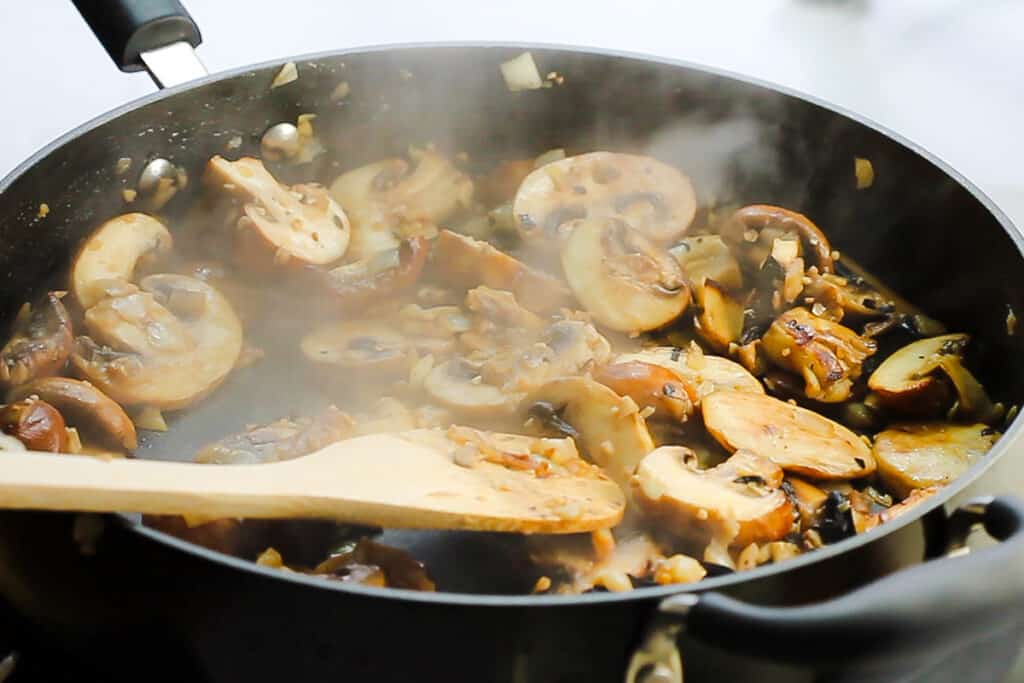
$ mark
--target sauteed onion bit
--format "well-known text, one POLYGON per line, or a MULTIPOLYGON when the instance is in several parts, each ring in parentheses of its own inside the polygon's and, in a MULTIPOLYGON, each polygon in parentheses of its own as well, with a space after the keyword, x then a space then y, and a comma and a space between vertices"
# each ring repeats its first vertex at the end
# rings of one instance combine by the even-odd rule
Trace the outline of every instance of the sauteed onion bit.
MULTIPOLYGON (((837 251, 810 217, 776 205, 741 205, 737 196, 697 209, 696 193, 685 173, 650 157, 601 150, 567 157, 562 149, 510 160, 444 156, 430 145, 342 172, 325 189, 317 164, 303 164, 318 150, 347 161, 312 138, 312 114, 268 130, 264 152, 292 185, 281 182, 256 158, 208 160, 202 201, 181 215, 126 214, 109 218, 84 241, 71 266, 69 293, 39 291, 14 319, 0 354, 0 379, 8 403, 0 406, 0 448, 122 456, 138 448, 137 426, 169 431, 146 436, 157 442, 187 428, 161 412, 191 407, 238 369, 239 387, 279 364, 301 359, 294 381, 310 380, 301 401, 272 418, 218 438, 193 456, 200 463, 251 464, 299 458, 342 439, 379 432, 427 441, 463 468, 513 468, 557 486, 561 473, 608 478, 623 489, 630 507, 617 528, 584 535, 513 540, 505 545, 537 570, 522 572, 521 590, 561 594, 686 582, 779 561, 868 530, 921 504, 979 460, 995 443, 1004 412, 969 369, 968 334, 953 334, 837 251), (258 365, 243 362, 243 345, 266 356, 258 365)), ((148 517, 143 522, 194 542, 256 560, 263 566, 379 587, 436 588, 425 567, 405 551, 372 541, 373 529, 335 529, 331 546, 313 544, 309 523, 283 522, 310 552, 299 552, 259 521, 148 517)), ((580 514, 587 502, 573 500, 550 511, 564 517, 580 514)))

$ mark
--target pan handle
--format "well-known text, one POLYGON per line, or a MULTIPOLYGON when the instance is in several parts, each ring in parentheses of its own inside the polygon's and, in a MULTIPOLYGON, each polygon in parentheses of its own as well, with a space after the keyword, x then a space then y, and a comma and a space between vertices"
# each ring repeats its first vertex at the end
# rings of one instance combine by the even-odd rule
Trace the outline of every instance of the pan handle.
POLYGON ((1001 543, 965 555, 930 561, 905 569, 837 598, 812 605, 793 607, 760 607, 717 593, 675 595, 658 605, 662 618, 684 628, 689 636, 724 649, 742 647, 742 653, 781 664, 811 667, 820 672, 885 670, 894 675, 900 667, 912 667, 956 651, 978 639, 1020 625, 1024 608, 1024 499, 1010 496, 975 500, 958 509, 949 520, 952 528, 966 532, 979 525, 1001 543))
POLYGON ((118 67, 125 72, 148 70, 159 87, 168 87, 205 75, 207 71, 192 50, 202 42, 200 31, 191 16, 178 0, 71 0, 118 67))

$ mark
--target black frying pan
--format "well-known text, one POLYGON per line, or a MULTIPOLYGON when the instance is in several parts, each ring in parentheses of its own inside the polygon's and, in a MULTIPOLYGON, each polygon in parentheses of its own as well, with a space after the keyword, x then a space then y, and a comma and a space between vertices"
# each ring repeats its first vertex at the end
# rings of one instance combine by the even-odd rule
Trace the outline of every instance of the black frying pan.
MULTIPOLYGON (((1021 641, 1024 600, 1024 503, 1010 497, 966 500, 999 489, 1020 449, 1020 424, 1014 423, 987 457, 935 498, 894 522, 780 565, 709 579, 680 593, 679 586, 570 597, 501 594, 518 589, 508 537, 390 532, 384 540, 407 547, 430 565, 443 592, 383 591, 280 573, 194 546, 120 518, 106 517, 93 555, 82 555, 69 514, 0 513, 0 593, 23 620, 28 669, 59 657, 75 657, 77 678, 222 681, 265 680, 623 681, 677 681, 680 650, 689 680, 997 680, 1008 669, 1021 641), (956 560, 936 559, 979 523, 1002 544, 956 560)), ((699 191, 788 206, 813 216, 842 251, 849 253, 935 317, 975 335, 976 364, 992 394, 1017 405, 1024 399, 1024 341, 1006 333, 1007 307, 1024 311, 1024 261, 1019 233, 979 191, 933 157, 854 115, 761 83, 679 63, 607 52, 517 45, 443 45, 367 49, 295 58, 301 78, 284 88, 269 89, 281 61, 221 74, 165 90, 91 121, 40 151, 0 183, 0 316, 9 321, 23 300, 60 280, 79 241, 101 221, 123 210, 120 189, 136 181, 114 173, 119 158, 166 158, 197 175, 206 159, 240 135, 238 154, 257 153, 260 136, 270 125, 313 111, 328 153, 301 173, 318 178, 401 151, 411 142, 431 140, 447 151, 465 150, 482 162, 534 154, 548 148, 648 150, 693 173, 699 191), (498 64, 530 48, 543 73, 555 70, 566 78, 559 88, 510 94, 498 74, 498 64), (854 189, 853 156, 872 159, 877 181, 867 192, 854 189), (339 80, 349 81, 352 94, 339 104, 329 97, 339 80), (712 148, 699 144, 724 130, 735 144, 712 148)), ((199 408, 178 417, 166 437, 149 439, 139 451, 141 457, 179 458, 213 437, 323 400, 289 367, 261 364, 240 372, 199 408)), ((197 44, 198 32, 180 5, 165 0, 97 2, 77 3, 122 69, 140 68, 139 54, 176 40, 197 44)), ((166 207, 172 223, 190 201, 195 182, 166 207)))

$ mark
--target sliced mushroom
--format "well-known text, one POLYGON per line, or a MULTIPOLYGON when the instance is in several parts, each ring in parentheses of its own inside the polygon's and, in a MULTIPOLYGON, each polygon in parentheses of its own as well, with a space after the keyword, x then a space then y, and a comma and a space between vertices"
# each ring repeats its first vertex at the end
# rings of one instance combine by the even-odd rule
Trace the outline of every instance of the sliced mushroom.
POLYGON ((70 280, 71 292, 81 307, 86 310, 96 304, 105 294, 104 289, 112 281, 133 281, 137 270, 146 262, 152 262, 166 255, 172 247, 173 241, 170 233, 160 221, 148 215, 140 213, 129 213, 108 220, 85 241, 73 262, 70 280))
POLYGON ((679 446, 663 446, 653 451, 642 460, 632 483, 635 498, 647 515, 661 523, 668 533, 706 544, 716 539, 726 545, 741 548, 751 543, 764 543, 781 539, 792 530, 794 519, 793 504, 781 489, 783 471, 771 460, 741 449, 723 463, 711 469, 702 470, 698 467, 696 455, 687 448, 679 446))
POLYGON ((700 285, 695 286, 694 291, 696 302, 699 310, 695 318, 695 328, 704 340, 716 350, 724 353, 742 337, 744 322, 744 306, 727 292, 724 287, 714 280, 708 278, 700 285))
POLYGON ((62 377, 48 377, 39 379, 14 389, 6 396, 9 401, 19 401, 34 396, 53 406, 60 412, 67 424, 77 429, 87 441, 120 451, 132 451, 138 446, 136 430, 133 422, 119 404, 88 382, 62 377))
POLYGON ((936 422, 932 423, 894 425, 875 436, 873 452, 878 465, 878 476, 886 487, 901 497, 908 495, 912 490, 944 485, 959 476, 990 449, 999 436, 995 431, 983 424, 964 425, 936 422))
POLYGON ((68 451, 68 434, 65 423, 59 411, 46 402, 36 397, 30 397, 8 404, 0 409, 0 428, 5 433, 18 439, 30 450, 57 453, 68 451))
POLYGON ((202 448, 194 456, 195 462, 222 464, 250 464, 283 461, 300 457, 316 451, 332 443, 351 437, 354 430, 354 420, 334 406, 330 406, 314 418, 282 419, 266 425, 252 427, 241 433, 228 436, 202 448))
POLYGON ((493 325, 499 330, 506 330, 513 328, 528 330, 534 330, 543 327, 544 323, 543 319, 519 304, 515 297, 511 292, 493 289, 485 286, 480 286, 468 291, 465 298, 465 304, 468 309, 493 325))
POLYGON ((198 280, 180 275, 162 274, 146 277, 140 284, 141 290, 107 298, 85 312, 85 324, 92 338, 79 337, 72 361, 78 372, 123 406, 142 404, 169 410, 179 409, 197 401, 219 386, 234 366, 242 350, 243 334, 240 321, 228 301, 212 287, 198 280))
POLYGON ((349 372, 381 376, 405 373, 416 359, 419 351, 426 353, 442 353, 454 347, 454 339, 427 337, 410 337, 392 325, 380 320, 352 320, 325 325, 306 334, 301 341, 301 348, 305 357, 312 362, 332 365, 349 372))
POLYGON ((444 362, 433 368, 424 380, 424 388, 430 397, 445 407, 463 414, 472 415, 490 415, 510 413, 514 410, 521 395, 505 391, 501 387, 485 382, 481 374, 482 370, 480 365, 461 358, 444 362))
POLYGON ((772 253, 776 239, 799 239, 802 249, 797 255, 803 256, 822 273, 829 273, 833 271, 832 249, 823 232, 806 216, 780 207, 768 205, 751 205, 738 210, 721 227, 721 237, 735 252, 742 262, 755 269, 759 269, 772 253))
POLYGON ((458 210, 469 205, 473 195, 473 182, 435 151, 410 149, 411 164, 403 159, 389 159, 367 165, 345 173, 334 180, 330 187, 331 195, 351 217, 354 229, 352 251, 356 258, 365 258, 376 252, 396 248, 399 239, 417 234, 432 236, 430 227, 443 222, 458 210))
POLYGON ((970 338, 964 334, 950 334, 916 341, 898 350, 881 363, 868 380, 868 387, 876 393, 885 406, 901 413, 920 416, 936 416, 946 411, 956 395, 958 412, 966 417, 988 422, 1000 414, 1000 406, 992 403, 978 381, 963 365, 961 355, 970 338))
POLYGON ((575 296, 598 322, 612 329, 629 333, 637 333, 658 328, 672 321, 686 309, 690 301, 690 292, 678 263, 664 250, 656 246, 640 233, 621 221, 613 219, 575 221, 571 226, 571 233, 562 250, 561 258, 564 274, 575 296))
POLYGON ((537 241, 553 239, 572 231, 575 227, 570 221, 583 218, 600 219, 613 217, 626 222, 651 241, 665 243, 682 235, 693 220, 696 210, 696 197, 690 180, 676 169, 649 157, 605 152, 595 152, 571 157, 542 166, 525 178, 516 194, 513 207, 520 232, 524 239, 537 241))
POLYGON ((809 277, 810 281, 804 288, 805 301, 808 305, 821 310, 821 315, 837 322, 841 321, 846 314, 862 319, 879 317, 893 312, 895 304, 884 299, 882 294, 862 280, 843 277, 830 273, 816 273, 809 277))
POLYGON ((398 248, 376 253, 366 259, 349 263, 326 270, 313 270, 313 275, 331 299, 341 310, 352 311, 393 296, 416 283, 420 276, 426 263, 430 245, 423 237, 414 237, 402 241, 398 248))
MULTIPOLYGON (((531 561, 553 581, 551 592, 558 594, 580 594, 598 587, 611 591, 627 591, 633 589, 633 580, 650 578, 668 559, 660 545, 645 533, 635 533, 625 538, 616 539, 615 545, 607 555, 598 555, 590 538, 583 535, 560 536, 538 535, 528 537, 527 542, 531 561)), ((700 571, 691 568, 680 577, 698 580, 704 576, 700 571)), ((672 579, 672 566, 665 568, 663 580, 672 579)))
POLYGON ((861 337, 853 330, 827 319, 815 316, 803 308, 793 308, 775 320, 762 338, 762 348, 771 362, 782 368, 799 374, 805 381, 805 395, 809 398, 828 403, 840 402, 848 399, 854 381, 860 376, 863 362, 878 349, 874 340, 861 337))
POLYGON ((37 378, 56 374, 64 365, 71 353, 74 342, 71 322, 67 312, 61 301, 63 292, 50 292, 36 305, 26 303, 19 312, 14 322, 12 336, 0 351, 0 383, 12 386, 23 384, 37 378))
POLYGON ((694 408, 685 387, 674 372, 665 367, 640 361, 625 361, 606 365, 595 372, 593 376, 594 380, 608 387, 621 396, 629 396, 642 408, 651 410, 649 418, 685 422, 693 412, 694 408))
POLYGON ((871 474, 876 466, 869 446, 847 428, 817 413, 762 394, 720 390, 705 397, 702 406, 705 426, 715 439, 729 450, 747 449, 769 458, 786 471, 818 480, 859 478, 871 474))
POLYGON ((480 430, 460 425, 451 425, 444 433, 448 440, 457 446, 453 453, 454 461, 461 466, 470 467, 480 460, 494 463, 510 469, 531 471, 538 477, 568 474, 598 478, 605 478, 598 469, 581 458, 573 440, 568 438, 545 438, 480 430))
POLYGON ((222 188, 243 201, 242 214, 237 223, 241 259, 250 263, 272 262, 280 264, 295 261, 302 264, 326 265, 337 261, 345 255, 349 245, 351 231, 348 217, 322 186, 311 184, 288 187, 279 183, 257 158, 244 157, 236 161, 229 161, 215 155, 207 164, 206 183, 222 188))
POLYGON ((677 261, 691 285, 695 287, 707 279, 713 280, 728 289, 740 289, 743 285, 742 273, 735 257, 719 235, 708 234, 684 238, 668 250, 677 261))
POLYGON ((694 405, 699 405, 702 399, 712 392, 721 389, 752 392, 763 394, 765 389, 760 382, 739 364, 724 358, 704 354, 698 346, 694 345, 687 349, 676 347, 651 347, 636 353, 618 355, 615 362, 638 361, 658 365, 673 371, 682 383, 694 405))
POLYGON ((527 418, 534 417, 532 424, 540 430, 558 431, 560 423, 569 425, 577 436, 576 441, 584 456, 600 466, 613 480, 625 486, 642 458, 654 448, 654 443, 636 404, 632 399, 619 395, 607 387, 587 377, 580 376, 552 380, 527 396, 521 404, 521 411, 527 418), (549 415, 555 415, 560 422, 544 419, 549 415))
POLYGON ((434 250, 433 261, 436 265, 432 274, 441 282, 449 286, 469 289, 480 285, 512 292, 518 302, 528 309, 537 313, 549 313, 569 305, 571 298, 570 292, 560 280, 530 267, 483 241, 443 229, 439 234, 434 250))
POLYGON ((818 524, 820 513, 828 495, 828 493, 815 485, 798 477, 789 476, 784 480, 782 487, 793 502, 800 517, 803 529, 810 529, 818 524))

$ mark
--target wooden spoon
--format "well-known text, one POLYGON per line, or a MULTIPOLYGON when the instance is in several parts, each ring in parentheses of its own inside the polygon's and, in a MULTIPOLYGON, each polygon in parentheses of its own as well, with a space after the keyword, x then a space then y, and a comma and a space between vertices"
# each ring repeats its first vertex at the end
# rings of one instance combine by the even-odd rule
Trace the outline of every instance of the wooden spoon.
POLYGON ((244 465, 218 465, 21 452, 0 452, 0 508, 195 515, 200 517, 321 518, 350 523, 397 528, 424 528, 555 534, 585 532, 613 526, 621 520, 626 503, 620 488, 592 467, 579 474, 561 473, 546 477, 483 460, 464 466, 454 463, 455 446, 439 433, 424 430, 398 434, 374 434, 337 442, 307 456, 282 462, 244 465))

